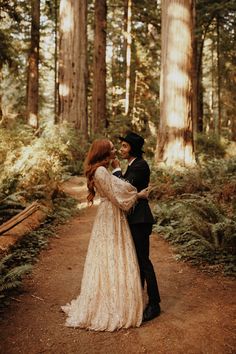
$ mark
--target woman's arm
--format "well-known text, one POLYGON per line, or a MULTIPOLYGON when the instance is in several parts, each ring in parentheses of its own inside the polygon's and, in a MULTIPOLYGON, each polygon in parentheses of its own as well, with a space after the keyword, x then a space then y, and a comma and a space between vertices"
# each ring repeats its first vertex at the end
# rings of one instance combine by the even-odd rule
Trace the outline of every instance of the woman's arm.
POLYGON ((105 167, 100 166, 95 173, 95 184, 99 191, 110 200, 113 204, 117 206, 123 210, 128 211, 137 201, 139 197, 143 198, 145 194, 144 192, 140 194, 137 192, 136 188, 129 183, 124 181, 109 173, 105 167))

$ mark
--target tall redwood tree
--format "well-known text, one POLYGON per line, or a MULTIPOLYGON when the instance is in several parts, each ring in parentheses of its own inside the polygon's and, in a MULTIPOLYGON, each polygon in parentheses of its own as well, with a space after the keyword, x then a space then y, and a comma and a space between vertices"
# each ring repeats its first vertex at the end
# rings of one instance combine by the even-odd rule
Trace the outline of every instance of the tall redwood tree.
POLYGON ((59 85, 59 121, 67 121, 71 123, 82 133, 87 135, 88 131, 87 100, 87 86, 88 78, 87 55, 87 0, 60 0, 59 21, 59 71, 58 75, 59 85))
POLYGON ((193 0, 164 0, 162 6, 162 44, 160 102, 160 123, 157 140, 156 155, 155 157, 157 162, 163 162, 168 166, 185 165, 191 165, 195 163, 193 144, 192 113, 192 90, 193 50, 192 46, 193 24, 193 0))
POLYGON ((95 0, 95 21, 94 44, 93 71, 93 78, 92 107, 92 111, 91 132, 92 134, 96 133, 107 126, 106 107, 106 23, 107 9, 106 0, 95 0))
POLYGON ((37 128, 39 124, 38 119, 38 112, 39 90, 39 71, 38 67, 39 63, 39 52, 40 30, 40 0, 31 0, 31 43, 28 58, 27 84, 27 99, 26 110, 27 120, 28 124, 35 128, 37 128))

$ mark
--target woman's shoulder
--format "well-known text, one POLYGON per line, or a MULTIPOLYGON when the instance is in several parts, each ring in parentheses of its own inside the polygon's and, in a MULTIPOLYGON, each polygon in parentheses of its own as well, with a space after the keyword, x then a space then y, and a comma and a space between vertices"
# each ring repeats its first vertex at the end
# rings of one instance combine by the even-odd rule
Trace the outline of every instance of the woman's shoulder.
POLYGON ((100 166, 96 169, 95 174, 95 178, 98 178, 103 176, 108 173, 107 169, 103 166, 100 166))

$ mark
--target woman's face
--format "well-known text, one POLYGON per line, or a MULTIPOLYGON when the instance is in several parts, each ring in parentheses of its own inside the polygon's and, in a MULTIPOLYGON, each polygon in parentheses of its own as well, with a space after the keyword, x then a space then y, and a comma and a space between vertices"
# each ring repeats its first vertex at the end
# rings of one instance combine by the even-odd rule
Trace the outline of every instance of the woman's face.
POLYGON ((110 159, 113 160, 111 159, 115 159, 116 155, 116 150, 112 142, 110 140, 111 148, 110 159))

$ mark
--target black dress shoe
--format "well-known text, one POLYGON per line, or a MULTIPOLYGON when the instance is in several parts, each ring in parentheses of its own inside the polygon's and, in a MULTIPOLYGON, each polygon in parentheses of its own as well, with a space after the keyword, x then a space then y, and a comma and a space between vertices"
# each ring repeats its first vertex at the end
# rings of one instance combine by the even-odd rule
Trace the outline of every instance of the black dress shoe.
POLYGON ((149 321, 160 315, 161 309, 160 310, 160 305, 158 304, 148 304, 148 305, 144 311, 143 316, 143 322, 149 321))

